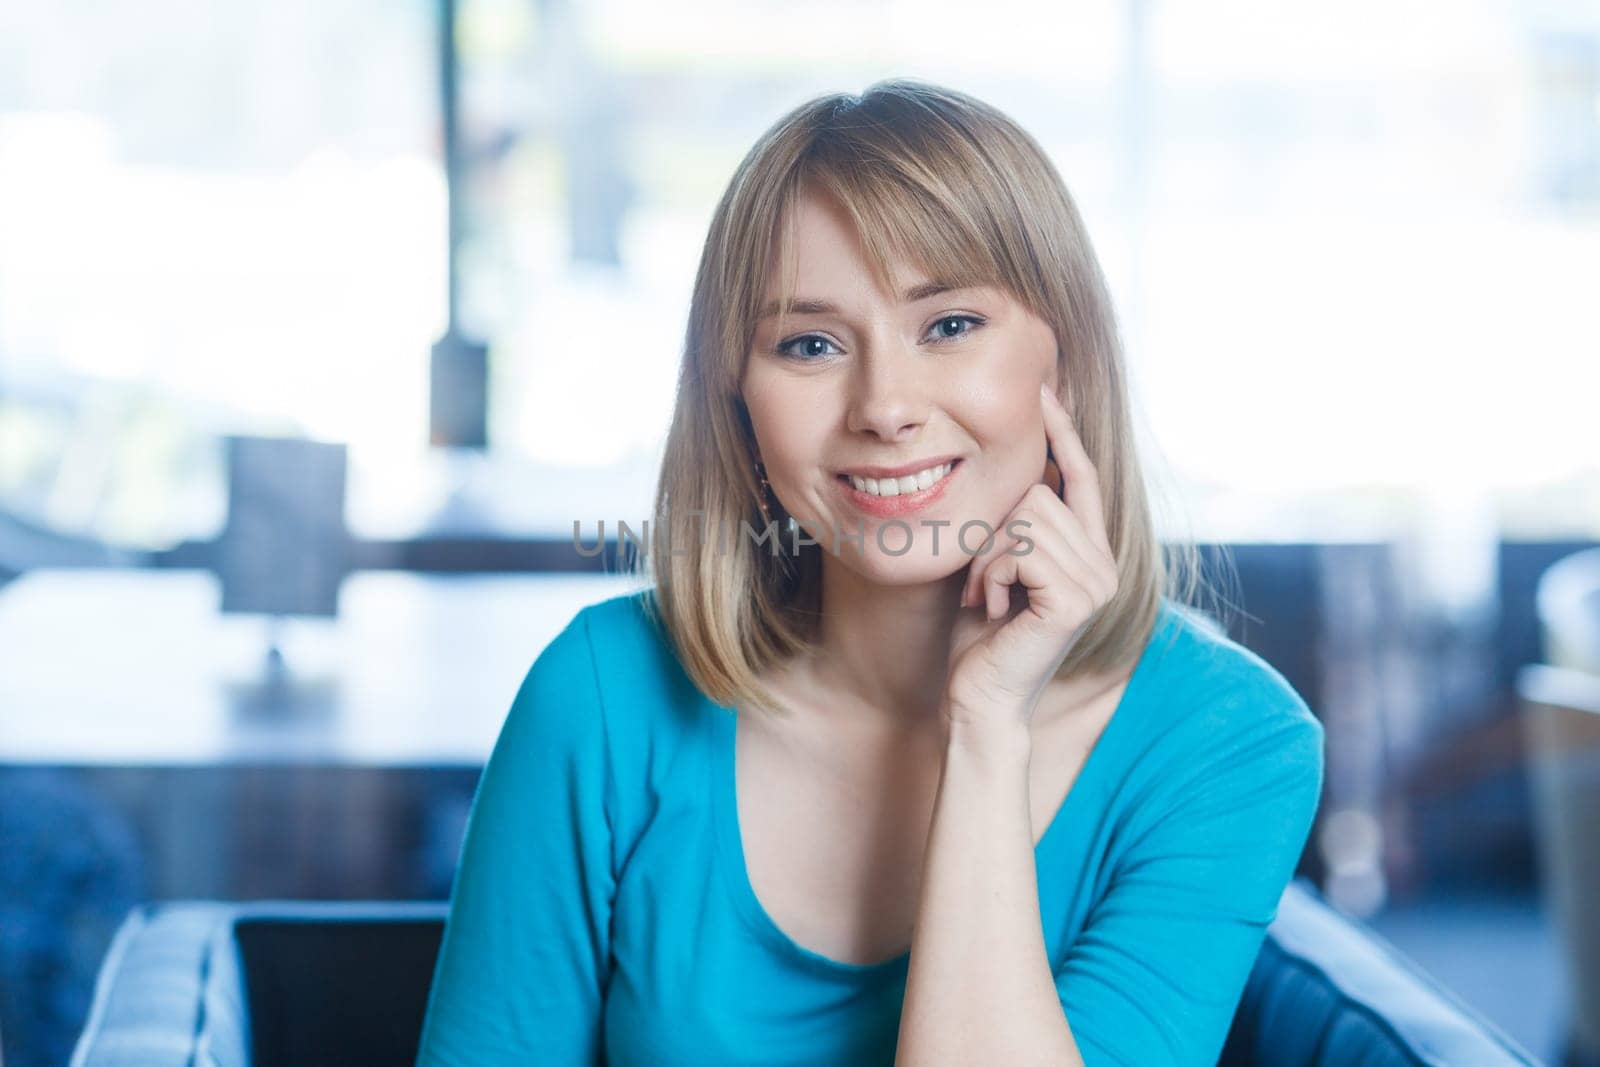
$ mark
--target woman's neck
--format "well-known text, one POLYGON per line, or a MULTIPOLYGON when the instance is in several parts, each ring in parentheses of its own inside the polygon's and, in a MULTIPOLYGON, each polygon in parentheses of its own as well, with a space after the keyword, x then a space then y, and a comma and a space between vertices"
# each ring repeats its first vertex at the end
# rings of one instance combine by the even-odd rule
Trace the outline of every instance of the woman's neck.
MULTIPOLYGON (((943 731, 942 700, 949 669, 949 646, 960 608, 959 595, 967 574, 965 568, 940 581, 921 585, 885 586, 867 581, 845 568, 823 565, 818 652, 781 666, 773 680, 817 716, 874 735, 904 736, 943 731)), ((1131 675, 1136 659, 1107 670, 1052 679, 1040 699, 1033 723, 1040 727, 1070 718, 1120 694, 1131 675)))
POLYGON ((807 665, 811 680, 843 703, 842 710, 851 715, 883 715, 885 726, 913 728, 936 723, 949 666, 948 658, 951 635, 960 609, 958 599, 966 574, 964 569, 940 581, 920 585, 886 586, 867 581, 847 568, 823 565, 821 600, 822 618, 818 633, 819 654, 807 665))

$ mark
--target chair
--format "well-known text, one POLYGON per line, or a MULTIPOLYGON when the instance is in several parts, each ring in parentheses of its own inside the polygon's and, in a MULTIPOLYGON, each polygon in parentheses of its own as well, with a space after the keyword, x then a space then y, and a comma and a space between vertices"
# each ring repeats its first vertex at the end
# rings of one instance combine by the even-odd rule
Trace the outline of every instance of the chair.
POLYGON ((1531 786, 1536 837, 1545 891, 1561 933, 1572 991, 1571 1016, 1563 1067, 1600 1067, 1600 912, 1593 903, 1600 895, 1600 844, 1593 831, 1600 822, 1600 546, 1569 554, 1543 570, 1536 587, 1536 605, 1544 663, 1524 665, 1515 677, 1531 786))
POLYGON ((1594 903, 1600 896, 1600 787, 1600 675, 1544 664, 1530 664, 1518 671, 1515 681, 1526 745, 1542 883, 1565 950, 1572 1006, 1564 1063, 1577 1067, 1600 1067, 1600 911, 1594 903))
MULTIPOLYGON (((113 942, 100 972, 94 1005, 72 1059, 73 1067, 150 1067, 196 1063, 214 1067, 409 1064, 414 1058, 448 904, 356 902, 170 902, 144 905, 131 911, 113 942)), ((1507 1038, 1450 997, 1364 928, 1325 905, 1311 884, 1301 879, 1288 887, 1245 990, 1220 1062, 1227 1067, 1268 1064, 1278 1067, 1385 1067, 1468 1064, 1488 1066, 1537 1063, 1507 1038)))
POLYGON ((1548 665, 1582 671, 1592 675, 1600 675, 1600 546, 1568 555, 1548 567, 1540 576, 1536 592, 1536 608, 1545 660, 1548 665))

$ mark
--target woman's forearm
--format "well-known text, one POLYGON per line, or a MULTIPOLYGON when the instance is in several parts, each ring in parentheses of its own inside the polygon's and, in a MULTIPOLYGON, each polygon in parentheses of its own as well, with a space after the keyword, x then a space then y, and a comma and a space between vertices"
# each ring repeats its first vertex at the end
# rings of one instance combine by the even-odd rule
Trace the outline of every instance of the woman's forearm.
POLYGON ((1082 1063, 1056 993, 1043 938, 1038 898, 1029 797, 1030 738, 1024 719, 1016 717, 1015 724, 950 727, 923 863, 922 881, 898 1039, 896 1067, 978 1063, 1077 1065, 1082 1063))

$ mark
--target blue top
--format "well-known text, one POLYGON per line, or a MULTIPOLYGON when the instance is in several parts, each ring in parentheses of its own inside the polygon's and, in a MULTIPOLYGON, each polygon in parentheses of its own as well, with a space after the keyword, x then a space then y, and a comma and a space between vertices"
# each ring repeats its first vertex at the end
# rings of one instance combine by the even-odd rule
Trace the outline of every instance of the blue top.
MULTIPOLYGON (((892 1064, 910 953, 866 966, 834 960, 793 942, 764 910, 747 877, 735 802, 733 709, 711 701, 689 679, 637 592, 585 607, 534 661, 517 693, 473 798, 421 1038, 418 1065, 581 1064, 892 1064)), ((1043 934, 1063 1009, 1086 1064, 1215 1064, 1255 957, 1306 840, 1321 788, 1323 730, 1299 695, 1273 667, 1214 628, 1208 619, 1164 599, 1157 625, 1112 716, 1035 849, 1043 934)))

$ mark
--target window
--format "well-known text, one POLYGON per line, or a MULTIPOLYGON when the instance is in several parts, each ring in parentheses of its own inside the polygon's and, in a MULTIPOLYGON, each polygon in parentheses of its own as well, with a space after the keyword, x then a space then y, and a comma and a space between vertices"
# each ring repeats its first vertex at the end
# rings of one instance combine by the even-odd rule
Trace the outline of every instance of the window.
POLYGON ((1600 271, 1600 26, 1577 5, 1219 2, 1195 5, 1116 0, 1049 8, 1017 0, 792 4, 753 0, 660 4, 640 0, 461 0, 458 12, 465 213, 460 252, 463 327, 490 345, 490 454, 479 461, 427 451, 427 350, 444 328, 445 232, 433 4, 143 6, 136 15, 82 4, 11 5, 0 23, 0 331, 0 503, 62 526, 145 544, 205 535, 221 519, 221 457, 206 435, 225 430, 301 433, 351 445, 350 523, 361 536, 404 536, 454 484, 490 523, 517 534, 569 537, 572 520, 645 518, 668 421, 694 269, 715 200, 748 145, 778 115, 808 96, 908 74, 971 91, 1014 115, 1051 153, 1080 206, 1111 284, 1126 339, 1149 468, 1188 534, 1215 541, 1383 539, 1420 523, 1536 537, 1585 537, 1600 531, 1600 454, 1592 431, 1600 374, 1587 295, 1600 271))

